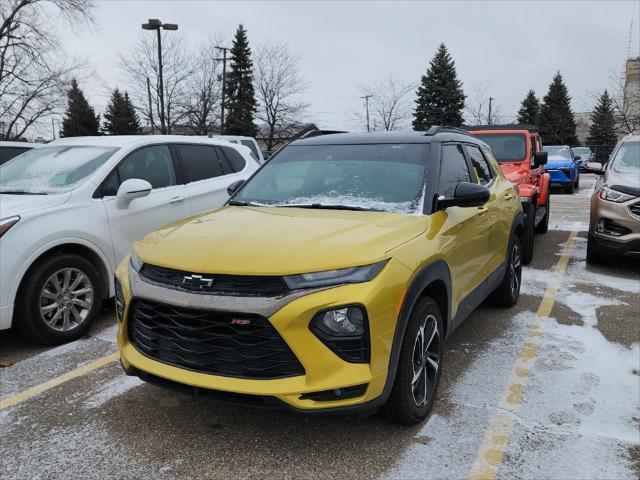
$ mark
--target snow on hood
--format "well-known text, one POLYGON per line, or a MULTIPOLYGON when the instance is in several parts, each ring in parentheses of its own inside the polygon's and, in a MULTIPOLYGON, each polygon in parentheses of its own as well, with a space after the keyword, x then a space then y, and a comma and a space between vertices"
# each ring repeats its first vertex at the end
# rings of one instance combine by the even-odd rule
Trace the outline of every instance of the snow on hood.
POLYGON ((17 215, 23 215, 40 210, 57 206, 62 204, 68 200, 70 193, 62 193, 64 194, 41 195, 28 195, 0 194, 0 219, 17 215))

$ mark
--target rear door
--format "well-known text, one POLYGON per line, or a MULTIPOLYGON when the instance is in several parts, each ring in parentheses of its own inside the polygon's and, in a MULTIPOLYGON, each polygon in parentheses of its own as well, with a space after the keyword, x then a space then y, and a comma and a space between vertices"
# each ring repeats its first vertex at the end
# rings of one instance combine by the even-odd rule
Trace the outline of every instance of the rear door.
POLYGON ((107 213, 116 263, 120 261, 131 249, 132 244, 135 240, 164 225, 186 217, 190 214, 186 188, 181 182, 177 174, 176 164, 168 145, 154 145, 141 148, 129 154, 111 173, 101 187, 102 200, 107 213), (133 200, 126 209, 118 207, 115 196, 122 181, 133 178, 146 180, 154 187, 148 196, 133 200))

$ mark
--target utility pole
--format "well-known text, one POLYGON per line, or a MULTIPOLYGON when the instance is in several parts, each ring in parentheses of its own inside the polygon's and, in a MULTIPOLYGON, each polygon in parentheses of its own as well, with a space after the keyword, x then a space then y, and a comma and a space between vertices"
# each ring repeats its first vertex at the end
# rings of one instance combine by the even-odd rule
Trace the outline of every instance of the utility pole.
POLYGON ((148 105, 149 107, 149 118, 151 130, 151 135, 155 134, 155 130, 154 126, 153 115, 152 105, 151 92, 150 80, 148 75, 146 79, 147 81, 148 105))
POLYGON ((215 59, 217 61, 222 61, 223 63, 222 81, 221 100, 220 126, 220 134, 224 134, 224 126, 225 106, 226 84, 226 72, 227 52, 231 48, 224 47, 220 47, 216 46, 215 49, 223 51, 223 57, 215 59))
POLYGON ((366 115, 367 131, 368 132, 370 132, 369 110, 369 98, 373 97, 373 95, 369 94, 370 95, 365 95, 359 98, 361 98, 365 100, 366 115))
POLYGON ((490 125, 492 124, 492 115, 491 117, 492 111, 492 103, 494 99, 493 97, 489 97, 489 101, 488 118, 487 122, 489 126, 490 125))
POLYGON ((51 120, 52 126, 52 137, 54 141, 56 139, 55 128, 54 122, 54 118, 52 116, 51 120))

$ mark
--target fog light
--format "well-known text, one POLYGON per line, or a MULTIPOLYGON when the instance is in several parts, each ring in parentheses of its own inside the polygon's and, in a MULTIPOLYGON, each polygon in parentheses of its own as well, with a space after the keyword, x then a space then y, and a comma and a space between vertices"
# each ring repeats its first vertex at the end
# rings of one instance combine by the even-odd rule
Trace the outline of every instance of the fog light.
POLYGON ((343 400, 347 399, 354 398, 364 395, 364 394, 369 384, 363 384, 354 386, 339 388, 331 390, 307 393, 300 396, 300 400, 329 401, 343 400))
POLYGON ((114 277, 115 295, 116 308, 117 320, 121 321, 123 319, 125 307, 125 302, 124 295, 121 283, 117 277, 114 277))
POLYGON ((317 321, 317 327, 328 335, 335 336, 357 336, 365 334, 364 321, 364 315, 361 307, 346 307, 327 311, 320 315, 317 321))

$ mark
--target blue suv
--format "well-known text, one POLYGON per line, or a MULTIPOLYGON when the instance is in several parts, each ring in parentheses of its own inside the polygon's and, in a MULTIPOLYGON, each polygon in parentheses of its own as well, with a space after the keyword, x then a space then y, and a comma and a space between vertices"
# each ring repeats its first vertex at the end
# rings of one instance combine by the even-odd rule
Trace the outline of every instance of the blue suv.
POLYGON ((579 188, 579 181, 581 158, 580 156, 576 156, 570 147, 566 145, 558 145, 554 146, 544 146, 543 150, 549 152, 548 162, 545 166, 545 170, 552 176, 550 181, 552 185, 559 185, 563 186, 566 193, 573 193, 575 189, 579 188))

